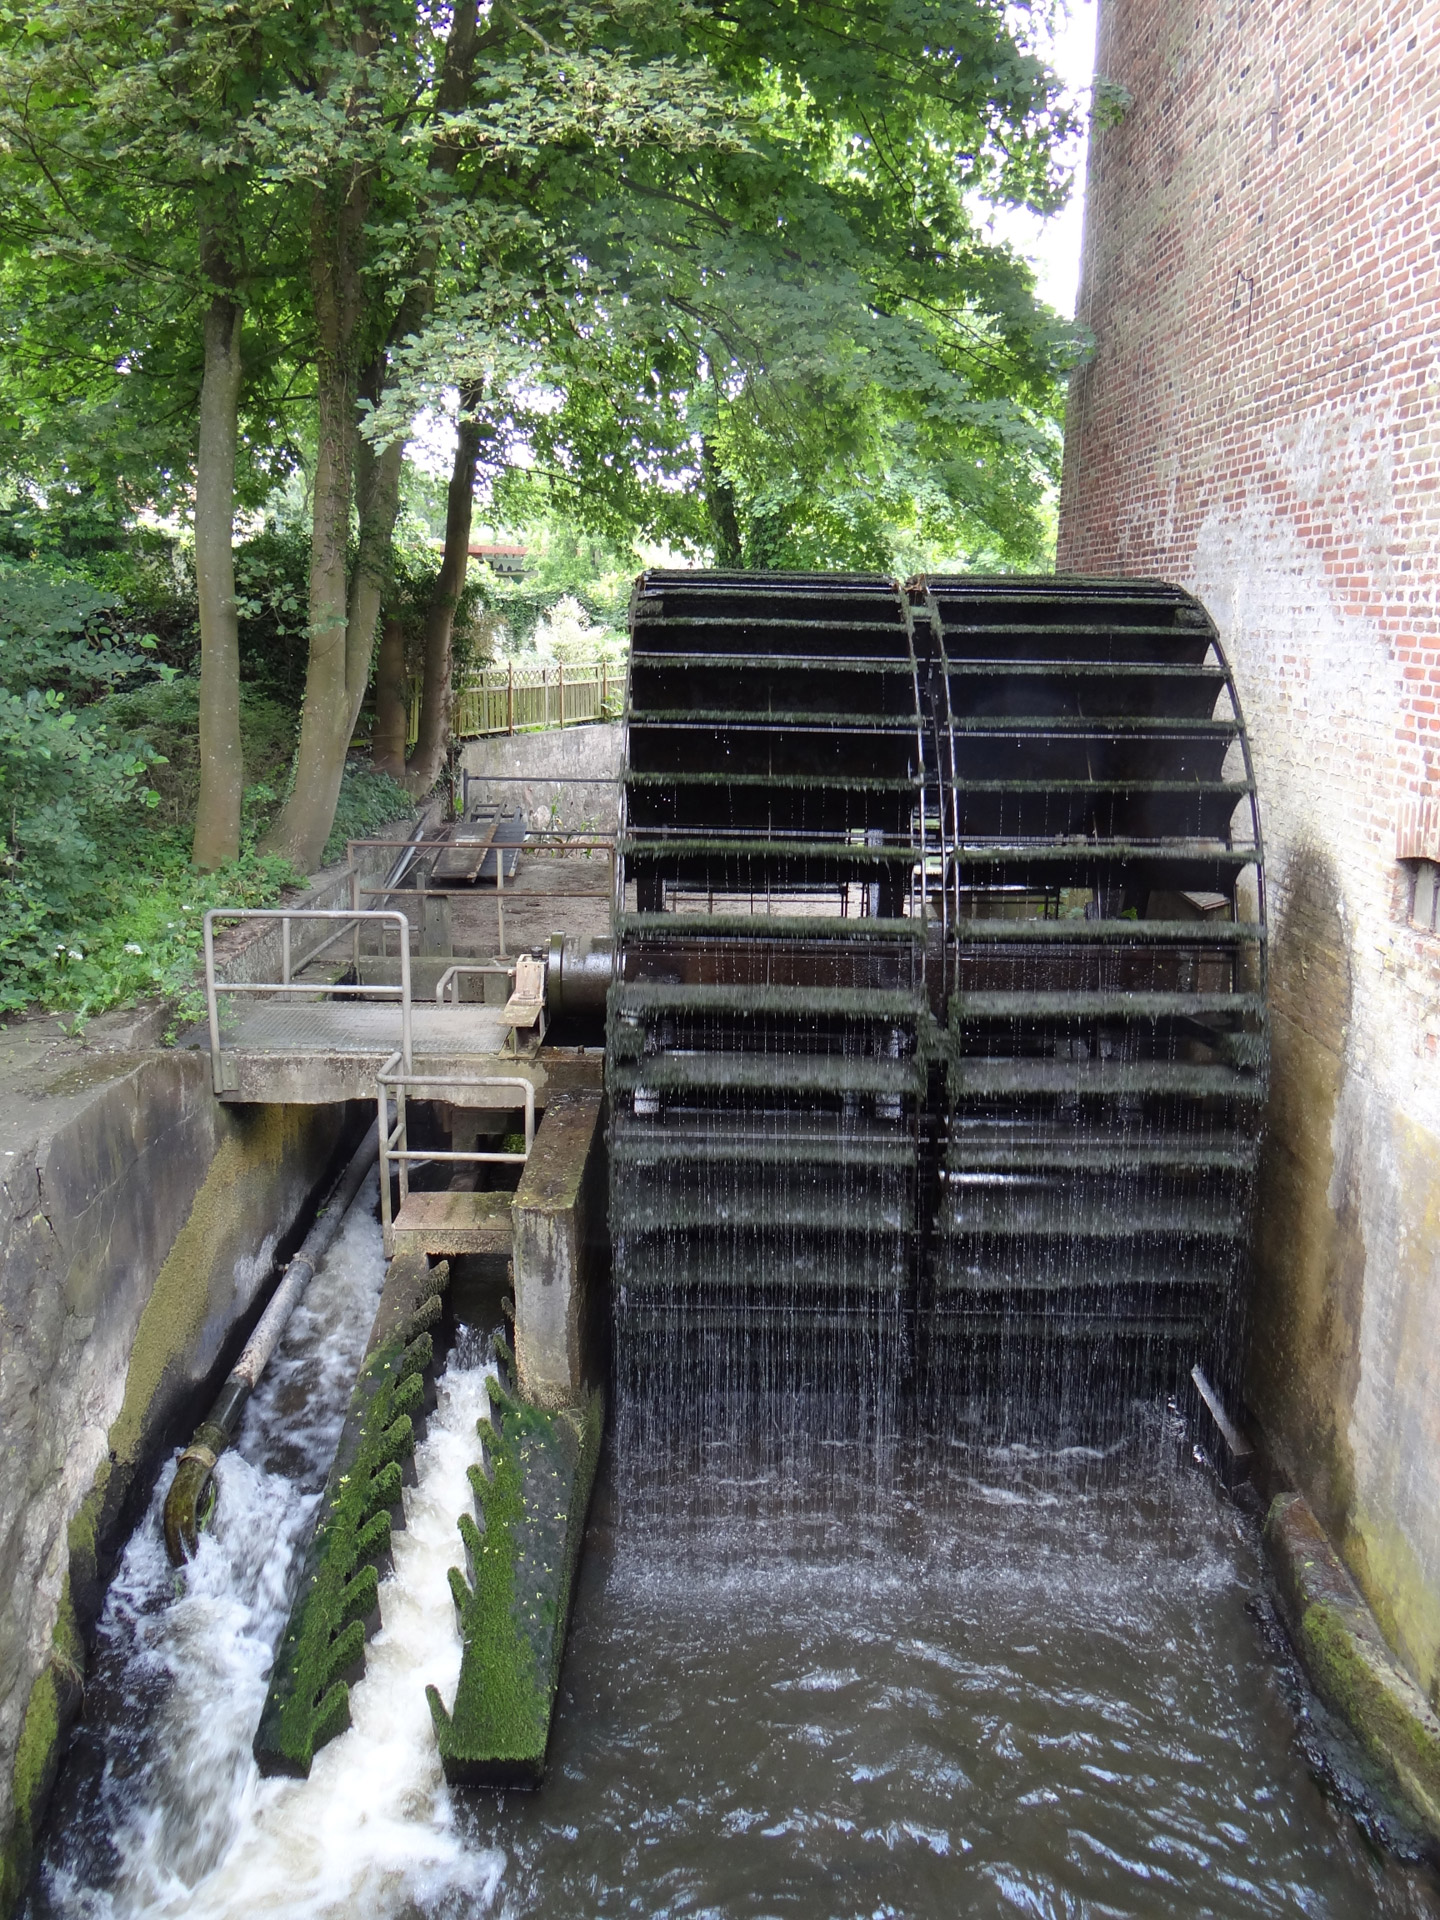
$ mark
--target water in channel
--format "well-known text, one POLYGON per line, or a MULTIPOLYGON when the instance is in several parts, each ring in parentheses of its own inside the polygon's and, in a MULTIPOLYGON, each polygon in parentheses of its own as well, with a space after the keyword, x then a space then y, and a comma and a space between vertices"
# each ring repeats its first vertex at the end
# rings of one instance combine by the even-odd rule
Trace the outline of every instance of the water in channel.
POLYGON ((532 1797, 449 1793, 441 1777, 423 1693, 427 1680, 452 1695, 460 1652, 447 1585, 488 1376, 474 1339, 453 1347, 418 1463, 350 1731, 319 1753, 309 1782, 258 1779, 249 1750, 303 1535, 321 1486, 383 1276, 377 1228, 358 1208, 297 1316, 221 1476, 219 1519, 177 1597, 153 1506, 129 1545, 106 1604, 82 1725, 60 1783, 29 1911, 41 1916, 495 1916, 658 1915, 816 1916, 1440 1915, 1432 1879, 1371 1847, 1349 1813, 1318 1785, 1298 1740, 1287 1675, 1255 1617, 1262 1583, 1252 1526, 1184 1456, 1162 1411, 1140 1415, 1099 1448, 969 1443, 889 1455, 885 1499, 877 1499, 873 1443, 826 1445, 782 1475, 730 1446, 697 1481, 693 1462, 660 1488, 634 1455, 607 1462, 590 1527, 545 1789, 532 1797))

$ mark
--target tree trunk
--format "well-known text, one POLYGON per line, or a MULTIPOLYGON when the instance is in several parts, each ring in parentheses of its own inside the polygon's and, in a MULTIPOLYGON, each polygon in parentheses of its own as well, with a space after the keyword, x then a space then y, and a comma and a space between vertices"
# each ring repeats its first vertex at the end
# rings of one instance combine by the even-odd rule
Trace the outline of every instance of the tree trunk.
POLYGON ((720 569, 737 570, 744 567, 743 547, 733 483, 724 470, 710 436, 704 435, 701 442, 701 464, 707 513, 713 539, 715 564, 720 569))
MULTIPOLYGON (((376 628, 388 585, 403 456, 401 439, 376 454, 358 433, 357 343, 364 310, 364 228, 371 201, 366 176, 353 174, 342 196, 318 188, 312 202, 310 274, 317 343, 318 424, 309 600, 309 658, 293 789, 263 844, 308 872, 318 864, 331 831, 348 748, 370 673, 376 628), (346 554, 352 500, 359 505, 359 540, 354 573, 347 583, 346 554)), ((465 0, 452 17, 438 104, 444 112, 454 112, 468 94, 475 44, 476 0, 465 0)), ((437 247, 423 247, 389 334, 393 344, 420 330, 429 312, 437 247)), ((371 398, 378 396, 387 371, 383 352, 370 368, 371 398)), ((459 148, 442 146, 439 171, 453 176, 459 148)))
POLYGON ((333 820, 345 759, 363 689, 353 695, 348 670, 349 585, 347 551, 355 473, 357 385, 354 364, 354 338, 359 315, 359 247, 365 196, 354 188, 338 210, 322 188, 314 196, 311 224, 311 281, 317 336, 317 437, 308 600, 309 624, 307 671, 293 788, 262 844, 306 873, 318 866, 333 820))
POLYGON ((238 857, 244 777, 239 717, 239 657, 233 545, 234 492, 242 366, 243 310, 234 296, 234 268, 207 216, 201 213, 201 263, 216 286, 204 320, 204 364, 200 397, 195 518, 195 548, 201 646, 199 717, 200 786, 191 856, 198 867, 210 870, 238 857))
POLYGON ((392 616, 382 626, 375 676, 375 722, 372 743, 372 770, 400 781, 405 777, 406 739, 408 728, 408 691, 406 673, 406 643, 403 622, 392 616))
POLYGON ((481 399, 477 389, 462 389, 456 451, 448 489, 444 552, 427 611, 424 638, 422 701, 417 742, 406 766, 406 784, 416 798, 430 791, 444 766, 450 742, 453 670, 453 635, 455 611, 465 585, 481 427, 473 412, 481 399))

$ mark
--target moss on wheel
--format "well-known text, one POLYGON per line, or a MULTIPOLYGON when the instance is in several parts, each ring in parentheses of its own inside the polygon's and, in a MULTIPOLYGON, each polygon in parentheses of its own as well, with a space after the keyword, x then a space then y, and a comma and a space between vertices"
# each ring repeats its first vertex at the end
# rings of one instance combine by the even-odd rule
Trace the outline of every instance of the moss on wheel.
POLYGON ((603 1402, 594 1394, 579 1410, 544 1411, 525 1404, 499 1385, 491 1387, 492 1420, 478 1423, 490 1470, 474 1466, 469 1473, 481 1524, 467 1514, 458 1523, 467 1556, 467 1573, 452 1568, 450 1577, 464 1649, 454 1706, 448 1711, 435 1687, 427 1689, 444 1771, 450 1784, 499 1787, 538 1786, 543 1770, 575 1575, 603 1429, 603 1402))

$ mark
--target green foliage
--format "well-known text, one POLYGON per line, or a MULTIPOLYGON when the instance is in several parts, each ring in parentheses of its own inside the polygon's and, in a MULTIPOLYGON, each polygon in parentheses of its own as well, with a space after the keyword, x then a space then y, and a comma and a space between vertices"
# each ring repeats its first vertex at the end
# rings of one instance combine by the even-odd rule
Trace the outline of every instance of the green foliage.
MULTIPOLYGON (((83 1017, 143 995, 174 998, 181 1018, 199 1016, 196 980, 206 908, 268 905, 299 878, 285 860, 255 853, 254 844, 282 791, 294 744, 294 713, 252 684, 242 690, 242 738, 251 782, 246 791, 246 847, 237 862, 202 876, 189 863, 189 831, 198 785, 198 683, 155 664, 154 649, 127 640, 134 615, 90 581, 35 564, 0 565, 0 1013, 37 1003, 83 1017)), ((335 858, 345 843, 413 810, 405 790, 357 766, 347 770, 337 822, 335 858)))
POLYGON ((480 605, 503 624, 499 651, 510 656, 534 652, 537 630, 563 599, 573 602, 599 631, 595 642, 623 652, 628 602, 640 560, 630 545, 583 527, 560 511, 547 512, 547 491, 527 474, 505 490, 505 500, 519 527, 515 539, 527 547, 526 570, 520 579, 499 578, 486 567, 472 566, 471 578, 480 605))
POLYGON ((8 566, 0 570, 0 1011, 13 1009, 32 996, 35 981, 85 959, 75 931, 107 873, 125 822, 158 802, 147 776, 160 757, 144 742, 116 740, 103 722, 73 702, 147 669, 143 652, 119 644, 108 617, 111 603, 95 590, 32 566, 8 566))
POLYGON ((1091 125, 1098 130, 1108 130, 1121 124, 1133 105, 1133 94, 1123 83, 1097 76, 1092 85, 1091 94, 1091 125))
POLYGON ((347 766, 341 787, 332 830, 323 855, 325 865, 343 858, 347 840, 373 836, 384 826, 414 813, 415 804, 405 788, 387 776, 373 772, 364 763, 352 761, 347 766))
POLYGON ((308 593, 310 539, 304 528, 269 528, 236 545, 234 559, 239 622, 241 680, 252 683, 296 714, 304 692, 309 642, 308 593))
MULTIPOLYGON (((193 820, 199 789, 199 680, 190 676, 175 676, 164 681, 152 680, 112 693, 89 709, 116 736, 144 742, 161 757, 148 776, 158 797, 154 815, 164 825, 187 830, 193 820)), ((246 824, 252 835, 257 832, 283 785, 295 745, 295 711, 251 684, 242 683, 240 699, 241 738, 247 777, 246 824)))

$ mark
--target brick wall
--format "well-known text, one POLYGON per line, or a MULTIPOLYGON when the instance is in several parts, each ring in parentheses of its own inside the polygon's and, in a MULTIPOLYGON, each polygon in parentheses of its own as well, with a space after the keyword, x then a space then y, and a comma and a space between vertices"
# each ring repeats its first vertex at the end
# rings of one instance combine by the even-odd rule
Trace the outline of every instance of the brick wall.
POLYGON ((1098 73, 1130 90, 1133 106, 1092 148, 1080 313, 1097 344, 1071 389, 1060 534, 1061 569, 1164 576, 1200 594, 1217 620, 1235 668, 1253 739, 1266 839, 1272 927, 1275 1090, 1263 1192, 1248 1391, 1278 1453, 1323 1512, 1401 1652, 1428 1687, 1440 1678, 1440 939, 1408 924, 1409 858, 1440 858, 1440 9, 1429 0, 1337 5, 1334 0, 1102 0, 1098 73))

